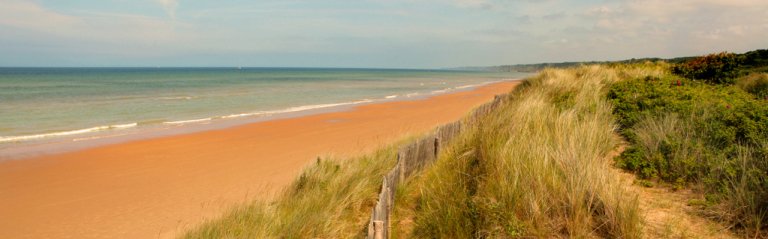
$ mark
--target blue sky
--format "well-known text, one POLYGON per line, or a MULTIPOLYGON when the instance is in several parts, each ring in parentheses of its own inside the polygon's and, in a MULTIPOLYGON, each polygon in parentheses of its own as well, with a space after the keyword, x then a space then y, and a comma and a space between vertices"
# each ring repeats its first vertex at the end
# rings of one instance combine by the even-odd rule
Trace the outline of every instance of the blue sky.
POLYGON ((369 0, 344 1, 330 0, 269 0, 255 1, 233 0, 208 1, 192 0, 0 0, 0 66, 259 66, 425 68, 593 60, 613 60, 646 57, 667 57, 695 55, 721 51, 742 52, 768 46, 768 0, 599 0, 572 1, 550 0, 369 0))

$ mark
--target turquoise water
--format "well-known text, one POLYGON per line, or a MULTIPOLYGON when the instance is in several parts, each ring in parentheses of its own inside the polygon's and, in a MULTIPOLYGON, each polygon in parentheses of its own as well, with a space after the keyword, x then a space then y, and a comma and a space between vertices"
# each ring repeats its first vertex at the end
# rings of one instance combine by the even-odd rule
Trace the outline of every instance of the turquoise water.
POLYGON ((123 129, 159 126, 170 127, 177 125, 204 123, 244 117, 260 117, 276 114, 343 105, 351 105, 386 100, 394 100, 429 95, 485 83, 518 78, 525 75, 520 73, 444 71, 435 70, 326 69, 272 68, 18 68, 0 68, 0 147, 33 141, 57 139, 67 140, 96 132, 117 132, 123 129))

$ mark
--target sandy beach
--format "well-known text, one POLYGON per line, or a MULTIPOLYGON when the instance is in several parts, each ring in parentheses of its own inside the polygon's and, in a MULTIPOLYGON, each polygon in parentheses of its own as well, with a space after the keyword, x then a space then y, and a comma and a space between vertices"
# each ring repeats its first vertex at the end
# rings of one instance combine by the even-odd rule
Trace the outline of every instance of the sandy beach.
POLYGON ((518 82, 502 82, 483 86, 471 90, 444 94, 421 100, 387 102, 359 106, 349 110, 255 123, 217 130, 135 141, 71 152, 26 159, 0 162, 0 238, 170 238, 207 218, 218 215, 231 206, 256 198, 266 198, 277 189, 290 183, 305 165, 319 156, 328 155, 349 156, 367 152, 386 144, 392 143, 408 135, 424 133, 438 125, 458 119, 468 113, 470 109, 492 99, 494 95, 509 92, 518 82))

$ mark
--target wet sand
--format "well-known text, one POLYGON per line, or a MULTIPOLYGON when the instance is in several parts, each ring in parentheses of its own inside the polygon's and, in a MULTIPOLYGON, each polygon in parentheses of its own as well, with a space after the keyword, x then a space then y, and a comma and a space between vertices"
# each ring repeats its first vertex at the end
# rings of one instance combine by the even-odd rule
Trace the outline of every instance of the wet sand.
POLYGON ((266 198, 277 189, 290 183, 303 167, 319 156, 327 155, 348 156, 369 152, 383 145, 393 143, 405 136, 427 132, 436 126, 456 120, 468 113, 472 108, 491 100, 494 95, 509 92, 518 82, 502 82, 479 87, 473 90, 451 93, 420 100, 387 102, 360 106, 341 112, 334 112, 254 123, 223 129, 122 143, 66 153, 0 162, 0 238, 165 238, 172 237, 207 218, 217 216, 231 206, 256 198, 266 198))

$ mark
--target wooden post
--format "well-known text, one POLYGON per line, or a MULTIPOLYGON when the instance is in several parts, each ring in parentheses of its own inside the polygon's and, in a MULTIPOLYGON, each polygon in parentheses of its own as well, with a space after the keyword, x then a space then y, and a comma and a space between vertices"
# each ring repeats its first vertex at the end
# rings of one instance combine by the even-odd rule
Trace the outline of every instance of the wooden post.
POLYGON ((376 208, 374 207, 371 214, 371 218, 368 225, 367 239, 373 239, 375 233, 374 232, 374 225, 373 223, 375 219, 375 214, 376 208))
POLYGON ((380 220, 378 220, 373 222, 374 226, 374 239, 384 239, 384 230, 383 225, 384 227, 384 222, 380 220))
POLYGON ((388 188, 387 193, 388 193, 387 198, 387 207, 386 228, 386 238, 390 238, 391 226, 391 215, 394 208, 393 209, 394 197, 394 192, 392 188, 388 188))
POLYGON ((399 167, 399 176, 398 174, 399 180, 397 181, 404 182, 405 180, 405 170, 406 172, 405 165, 404 151, 402 147, 398 152, 397 157, 397 163, 399 167))
POLYGON ((433 154, 435 159, 437 159, 438 154, 441 146, 441 140, 439 136, 438 136, 434 138, 434 154, 433 154))
POLYGON ((390 203, 391 191, 387 187, 384 192, 384 196, 383 201, 385 204, 384 223, 382 230, 384 231, 384 238, 389 238, 388 234, 389 224, 391 211, 392 209, 390 203))

